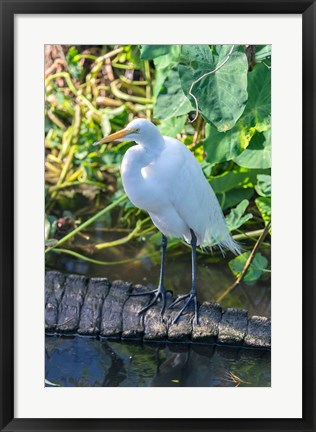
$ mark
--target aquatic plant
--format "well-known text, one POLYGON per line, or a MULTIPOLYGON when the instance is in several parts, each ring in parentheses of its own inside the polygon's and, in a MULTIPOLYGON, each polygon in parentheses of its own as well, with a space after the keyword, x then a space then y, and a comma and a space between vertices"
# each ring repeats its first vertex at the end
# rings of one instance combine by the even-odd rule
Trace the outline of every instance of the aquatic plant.
MULTIPOLYGON (((132 143, 106 144, 97 150, 92 144, 101 137, 122 128, 134 117, 144 117, 155 122, 163 134, 177 137, 185 143, 195 155, 214 190, 225 213, 228 226, 235 239, 241 241, 245 249, 244 254, 231 260, 229 265, 233 273, 251 283, 268 273, 271 206, 271 46, 212 45, 72 46, 46 46, 45 107, 46 251, 71 254, 79 258, 97 262, 91 254, 100 249, 143 239, 153 246, 153 260, 158 240, 156 230, 145 213, 134 207, 124 194, 119 172, 122 157, 132 143), (122 237, 117 240, 91 244, 86 229, 97 220, 103 225, 94 225, 94 229, 122 230, 122 237), (81 235, 86 242, 80 252, 72 242, 76 235, 81 235), (247 271, 243 271, 259 238, 261 247, 252 256, 247 271)), ((186 251, 186 246, 179 240, 169 243, 173 252, 186 251)), ((214 259, 201 250, 206 261, 214 259)))

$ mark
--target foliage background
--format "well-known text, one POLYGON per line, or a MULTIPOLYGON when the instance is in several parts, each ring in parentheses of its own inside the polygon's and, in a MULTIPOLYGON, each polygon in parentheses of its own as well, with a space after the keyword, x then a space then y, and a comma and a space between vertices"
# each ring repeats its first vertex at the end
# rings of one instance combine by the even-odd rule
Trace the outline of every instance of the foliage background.
MULTIPOLYGON (((100 249, 135 241, 145 240, 156 251, 160 237, 147 214, 135 208, 129 200, 125 199, 119 172, 122 158, 125 152, 133 143, 108 144, 96 149, 92 144, 104 136, 121 129, 134 117, 144 117, 156 123, 163 134, 176 137, 186 144, 194 154, 215 192, 224 211, 229 229, 237 240, 241 241, 245 251, 241 256, 230 259, 229 266, 235 276, 239 275, 256 241, 262 234, 271 217, 271 47, 267 45, 253 46, 235 45, 227 63, 216 72, 205 77, 193 86, 192 91, 198 101, 199 116, 192 124, 196 106, 189 92, 193 82, 216 68, 226 59, 232 49, 231 45, 217 45, 69 46, 47 45, 45 51, 46 76, 45 85, 46 219, 46 252, 71 253, 79 258, 94 261, 94 253, 100 249), (97 244, 84 237, 80 246, 73 243, 74 229, 100 211, 98 219, 107 230, 122 230, 122 236, 118 239, 97 244), (66 249, 60 249, 61 239, 66 249), (102 210, 110 205, 110 211, 102 210)), ((250 283, 265 275, 269 266, 270 234, 255 256, 244 280, 250 283)), ((170 242, 169 247, 174 253, 186 247, 180 240, 170 242)), ((219 260, 222 256, 214 247, 214 252, 219 260)), ((80 230, 79 235, 84 236, 86 231, 80 230)))

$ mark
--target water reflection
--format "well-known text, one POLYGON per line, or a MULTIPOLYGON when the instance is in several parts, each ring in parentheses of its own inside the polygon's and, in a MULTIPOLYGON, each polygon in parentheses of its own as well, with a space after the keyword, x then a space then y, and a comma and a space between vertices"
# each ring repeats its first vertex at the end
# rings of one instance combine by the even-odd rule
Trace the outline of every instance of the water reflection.
POLYGON ((253 386, 257 387, 270 386, 270 352, 240 348, 232 348, 215 346, 168 344, 147 344, 132 342, 122 342, 92 339, 85 337, 66 337, 46 336, 46 379, 57 385, 69 387, 137 387, 141 386, 148 387, 190 387, 237 386, 231 376, 236 376, 242 380, 239 386, 253 386))

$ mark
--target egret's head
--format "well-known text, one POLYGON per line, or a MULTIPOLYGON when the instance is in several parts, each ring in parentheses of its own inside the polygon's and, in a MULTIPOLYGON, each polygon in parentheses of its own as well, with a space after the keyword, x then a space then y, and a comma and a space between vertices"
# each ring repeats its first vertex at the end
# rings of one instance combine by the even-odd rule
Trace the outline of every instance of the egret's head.
POLYGON ((160 139, 162 138, 160 133, 158 129, 154 124, 147 120, 139 118, 133 120, 122 130, 112 134, 106 137, 95 143, 95 145, 116 141, 122 142, 123 141, 134 141, 140 144, 146 144, 158 139, 158 135, 160 139))

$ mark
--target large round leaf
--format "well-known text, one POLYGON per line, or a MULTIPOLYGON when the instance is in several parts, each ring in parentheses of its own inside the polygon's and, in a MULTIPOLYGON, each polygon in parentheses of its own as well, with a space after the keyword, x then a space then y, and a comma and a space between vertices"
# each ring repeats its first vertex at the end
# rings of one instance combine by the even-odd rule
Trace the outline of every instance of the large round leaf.
POLYGON ((271 63, 271 45, 258 45, 256 46, 255 61, 258 63, 264 62, 266 65, 270 67, 271 63))
POLYGON ((195 62, 197 67, 201 67, 207 71, 209 71, 215 68, 214 58, 211 50, 208 45, 183 45, 181 52, 181 58, 180 62, 186 65, 191 64, 195 62))
MULTIPOLYGON (((259 252, 257 252, 253 260, 244 277, 243 281, 246 283, 252 283, 257 281, 265 271, 268 265, 268 261, 266 257, 265 257, 259 252)), ((250 255, 250 252, 246 252, 238 256, 229 262, 229 267, 237 278, 241 273, 250 255)))
POLYGON ((253 197, 254 192, 252 188, 247 188, 245 189, 240 187, 236 187, 226 192, 219 193, 215 193, 220 203, 222 210, 226 210, 231 208, 235 206, 244 200, 249 200, 253 197))
POLYGON ((142 60, 149 59, 153 59, 160 56, 167 54, 170 50, 171 45, 141 45, 140 52, 141 50, 141 58, 142 60))
POLYGON ((256 168, 259 169, 265 169, 271 167, 271 131, 270 129, 262 133, 256 132, 252 138, 247 148, 238 156, 234 160, 239 166, 252 169, 256 168))
POLYGON ((167 54, 157 57, 153 60, 155 68, 155 79, 153 89, 153 96, 156 98, 169 72, 174 66, 178 64, 181 52, 181 45, 171 45, 167 54))
POLYGON ((250 213, 244 214, 249 204, 249 201, 245 199, 245 200, 241 201, 236 207, 232 209, 228 216, 226 218, 226 223, 229 231, 237 230, 239 228, 245 223, 249 220, 253 218, 253 215, 250 213))
POLYGON ((206 161, 213 165, 218 163, 231 160, 238 156, 242 151, 245 146, 244 146, 243 142, 245 134, 243 134, 243 130, 239 127, 237 125, 233 128, 226 132, 219 132, 214 126, 207 125, 205 129, 206 138, 204 142, 204 147, 206 154, 206 161))
POLYGON ((266 130, 270 122, 271 108, 271 70, 263 63, 256 65, 254 69, 248 75, 248 101, 244 112, 243 119, 243 124, 250 124, 256 127, 257 130, 262 131, 266 130))
POLYGON ((162 135, 164 135, 174 137, 183 130, 187 118, 186 114, 182 116, 176 117, 172 117, 167 120, 163 121, 158 127, 158 128, 162 135))
POLYGON ((271 198, 269 197, 260 197, 255 200, 255 201, 258 208, 265 223, 266 225, 271 219, 271 198))
POLYGON ((258 194, 259 195, 263 197, 271 197, 271 175, 262 174, 258 174, 257 179, 257 184, 255 187, 256 190, 258 194))
POLYGON ((243 172, 227 171, 221 175, 217 176, 211 178, 211 184, 216 194, 217 193, 221 193, 226 192, 237 187, 237 186, 244 187, 253 187, 253 184, 256 179, 256 173, 247 171, 243 172))
POLYGON ((168 73, 158 94, 154 108, 154 117, 161 119, 168 119, 172 117, 179 116, 187 113, 191 111, 192 109, 191 103, 185 95, 181 87, 178 69, 175 65, 168 73))
MULTIPOLYGON (((232 128, 244 111, 247 100, 247 79, 248 65, 246 55, 238 51, 234 51, 228 61, 216 72, 203 78, 193 86, 192 91, 198 101, 199 111, 207 121, 214 124, 219 131, 226 131, 232 128)), ((193 98, 189 94, 192 83, 206 73, 210 72, 225 61, 231 48, 230 44, 217 47, 218 56, 215 62, 210 49, 209 49, 209 62, 206 61, 208 57, 205 54, 205 50, 197 52, 197 47, 191 48, 191 50, 189 45, 186 49, 185 64, 179 64, 179 72, 182 88, 189 99, 194 102, 193 98)))

